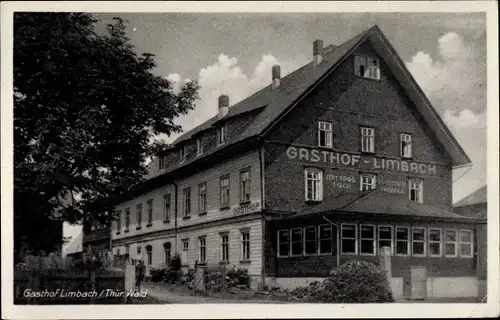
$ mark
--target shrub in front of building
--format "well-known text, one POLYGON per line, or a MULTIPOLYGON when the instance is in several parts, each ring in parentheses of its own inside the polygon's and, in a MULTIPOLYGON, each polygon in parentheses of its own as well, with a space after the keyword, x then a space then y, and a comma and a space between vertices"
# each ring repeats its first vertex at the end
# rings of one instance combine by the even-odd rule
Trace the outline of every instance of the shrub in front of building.
POLYGON ((237 269, 233 266, 232 268, 228 268, 223 265, 219 266, 207 266, 204 270, 204 282, 205 290, 211 292, 217 292, 224 291, 230 288, 239 287, 250 287, 250 278, 248 275, 248 270, 239 268, 237 269))

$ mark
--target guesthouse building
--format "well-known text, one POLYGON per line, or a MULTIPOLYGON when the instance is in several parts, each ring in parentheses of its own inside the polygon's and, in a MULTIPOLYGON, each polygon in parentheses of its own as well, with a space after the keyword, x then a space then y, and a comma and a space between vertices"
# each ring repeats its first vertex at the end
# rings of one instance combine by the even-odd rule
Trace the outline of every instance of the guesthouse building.
POLYGON ((389 247, 391 254, 391 283, 395 296, 422 297, 450 295, 464 296, 477 295, 476 232, 480 220, 456 214, 452 206, 452 168, 470 165, 470 161, 379 28, 374 26, 342 44, 324 46, 321 40, 313 41, 311 62, 282 78, 279 66, 273 66, 269 85, 233 106, 228 95, 222 95, 214 103, 215 116, 179 137, 168 151, 152 161, 150 177, 136 189, 124 195, 114 204, 117 218, 111 229, 113 254, 143 258, 149 267, 159 267, 167 265, 174 253, 178 252, 185 267, 223 264, 248 269, 253 285, 262 284, 288 286, 300 285, 327 276, 331 269, 351 259, 377 262, 381 247, 389 247))

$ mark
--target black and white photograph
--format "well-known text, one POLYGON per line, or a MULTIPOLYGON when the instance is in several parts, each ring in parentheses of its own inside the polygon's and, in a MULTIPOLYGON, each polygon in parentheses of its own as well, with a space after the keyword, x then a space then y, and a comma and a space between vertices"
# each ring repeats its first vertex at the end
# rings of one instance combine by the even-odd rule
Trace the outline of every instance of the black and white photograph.
POLYGON ((465 317, 500 316, 498 174, 498 7, 495 1, 433 2, 406 1, 272 2, 14 2, 2 2, 2 304, 8 307, 2 317, 18 319, 57 318, 197 318, 288 317, 461 316, 465 317))

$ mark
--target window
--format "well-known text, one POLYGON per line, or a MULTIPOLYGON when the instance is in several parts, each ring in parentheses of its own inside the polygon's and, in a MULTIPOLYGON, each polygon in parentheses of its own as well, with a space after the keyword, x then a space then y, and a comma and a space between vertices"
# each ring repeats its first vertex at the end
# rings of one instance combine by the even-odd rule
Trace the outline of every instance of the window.
POLYGON ((321 147, 332 148, 333 134, 332 123, 320 121, 318 125, 318 143, 319 147, 321 147))
POLYGON ((424 256, 426 255, 425 236, 425 228, 418 227, 414 227, 412 230, 412 254, 415 256, 424 256))
POLYGON ((441 256, 442 249, 441 238, 442 237, 441 233, 441 229, 437 229, 429 228, 428 233, 428 244, 429 256, 433 257, 437 257, 441 256))
POLYGON ((289 255, 289 251, 290 247, 289 242, 289 231, 287 230, 279 230, 277 235, 278 249, 278 257, 288 257, 289 255))
POLYGON ((457 249, 458 243, 457 230, 453 229, 445 229, 444 232, 445 246, 444 244, 445 250, 445 256, 448 257, 456 257, 457 255, 457 249))
POLYGON ((188 259, 189 243, 189 239, 183 239, 182 242, 182 263, 183 265, 187 265, 188 263, 188 259))
POLYGON ((121 230, 121 222, 122 218, 121 215, 121 211, 118 211, 116 214, 116 218, 117 224, 116 222, 117 228, 117 232, 118 234, 121 230))
POLYGON ((409 134, 402 133, 400 136, 401 153, 401 157, 406 158, 411 158, 412 156, 412 136, 413 135, 409 134))
POLYGON ((171 204, 171 196, 170 194, 166 194, 163 198, 163 215, 164 221, 169 221, 170 216, 171 204))
POLYGON ((409 182, 409 196, 410 200, 411 200, 418 203, 423 203, 423 181, 419 179, 410 179, 409 182))
POLYGON ((153 199, 151 199, 147 201, 148 211, 148 224, 152 224, 153 216, 153 199))
POLYGON ((357 252, 357 226, 354 224, 342 224, 341 229, 341 250, 342 254, 356 254, 357 252))
POLYGON ((221 240, 221 258, 220 256, 221 261, 226 262, 230 261, 229 260, 229 234, 227 233, 222 233, 220 234, 221 240))
POLYGON ((185 161, 186 159, 186 147, 184 146, 182 146, 179 151, 179 162, 181 163, 185 161))
POLYGON ((317 230, 315 226, 311 226, 309 227, 305 227, 304 230, 304 252, 306 255, 310 255, 317 254, 317 236, 316 232, 317 230))
POLYGON ((321 225, 317 228, 319 228, 319 253, 322 254, 331 254, 332 252, 332 226, 330 225, 321 225))
POLYGON ((201 263, 205 263, 206 261, 206 236, 201 236, 203 237, 199 237, 199 262, 201 263))
POLYGON ((380 74, 379 59, 375 57, 365 56, 355 56, 355 74, 362 77, 379 80, 380 78, 380 74))
POLYGON ((159 166, 159 170, 164 170, 165 168, 165 157, 163 156, 159 156, 158 159, 159 166))
POLYGON ((378 247, 379 251, 380 251, 382 247, 389 247, 390 249, 391 255, 393 251, 393 244, 392 237, 393 239, 392 230, 392 226, 378 226, 378 247))
POLYGON ((164 252, 164 262, 166 266, 168 266, 170 265, 171 257, 171 246, 172 248, 171 242, 166 242, 163 244, 164 252))
POLYGON ((365 127, 361 127, 361 150, 362 152, 373 153, 375 152, 375 129, 373 128, 365 127))
POLYGON ((141 253, 141 248, 139 245, 137 248, 137 255, 140 255, 141 253))
POLYGON ((375 226, 371 225, 360 225, 360 254, 363 255, 375 255, 375 237, 376 233, 375 230, 375 226))
POLYGON ((153 246, 150 245, 146 246, 147 263, 147 264, 149 267, 152 263, 152 247, 153 246))
POLYGON ((125 245, 125 254, 128 255, 130 254, 130 246, 129 245, 125 245))
POLYGON ((301 256, 303 252, 302 228, 295 228, 290 230, 291 250, 291 256, 301 256))
POLYGON ((240 173, 240 203, 242 203, 250 201, 251 194, 250 173, 250 169, 249 168, 242 170, 240 173))
POLYGON ((323 173, 321 170, 310 168, 305 169, 305 201, 323 201, 323 173))
POLYGON ((183 202, 184 206, 183 207, 184 211, 183 212, 185 217, 186 217, 190 216, 191 212, 191 189, 189 188, 187 188, 183 190, 183 202))
POLYGON ((470 230, 460 230, 459 232, 460 252, 460 256, 463 257, 469 258, 473 257, 473 240, 472 231, 470 230))
POLYGON ((241 260, 246 261, 250 260, 250 234, 249 230, 242 230, 241 233, 241 260))
POLYGON ((117 256, 120 256, 121 255, 120 248, 117 248, 116 253, 117 256))
POLYGON ((360 183, 360 190, 363 191, 367 191, 374 190, 376 187, 376 176, 371 174, 361 174, 360 183))
POLYGON ((130 226, 130 208, 126 208, 128 209, 125 209, 125 230, 128 231, 130 226))
POLYGON ((203 142, 202 138, 198 138, 196 141, 197 151, 197 153, 196 153, 198 156, 203 154, 203 142))
POLYGON ((230 193, 229 184, 229 176, 225 176, 220 178, 220 207, 223 208, 229 207, 229 197, 230 193))
POLYGON ((137 227, 140 228, 142 223, 142 204, 137 204, 136 208, 137 220, 137 227))
POLYGON ((409 228, 407 227, 396 227, 396 255, 403 255, 405 256, 409 254, 409 228))
POLYGON ((217 130, 217 145, 224 144, 226 140, 226 130, 225 125, 221 125, 217 130))
POLYGON ((207 186, 206 182, 199 184, 198 189, 198 211, 199 213, 203 213, 207 211, 207 186))

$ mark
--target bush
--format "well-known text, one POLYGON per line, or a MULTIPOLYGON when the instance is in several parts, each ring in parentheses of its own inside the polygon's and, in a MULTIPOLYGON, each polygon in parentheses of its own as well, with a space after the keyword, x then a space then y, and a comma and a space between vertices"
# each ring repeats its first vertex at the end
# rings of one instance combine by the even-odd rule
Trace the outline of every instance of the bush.
POLYGON ((386 272, 374 264, 360 261, 350 261, 332 270, 329 277, 322 282, 317 281, 310 283, 308 287, 298 287, 292 290, 282 290, 279 288, 273 288, 273 293, 277 295, 284 296, 289 300, 299 300, 320 303, 371 303, 394 302, 389 283, 386 277, 386 272))
POLYGON ((250 279, 248 275, 248 270, 239 268, 235 270, 235 267, 228 269, 224 266, 217 266, 213 267, 206 267, 204 270, 204 286, 207 291, 217 292, 225 290, 238 286, 250 287, 250 279))
POLYGON ((193 268, 189 268, 188 270, 181 275, 181 283, 186 285, 190 288, 193 288, 194 286, 195 272, 193 268))
POLYGON ((180 270, 181 268, 181 258, 179 254, 177 252, 173 257, 170 262, 171 262, 171 268, 176 271, 180 270))
POLYGON ((165 275, 166 270, 164 269, 152 269, 150 272, 151 278, 151 282, 158 282, 162 281, 165 275))

